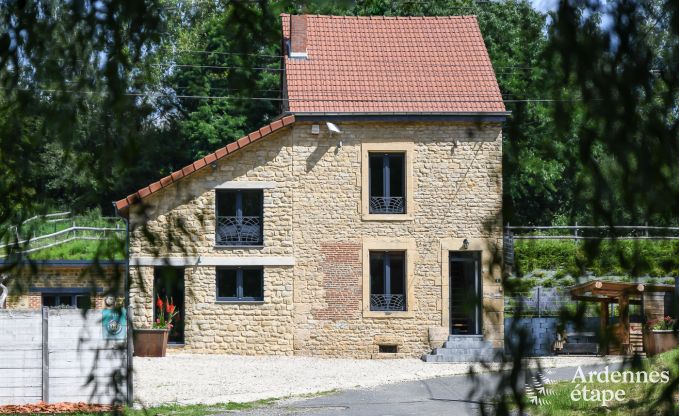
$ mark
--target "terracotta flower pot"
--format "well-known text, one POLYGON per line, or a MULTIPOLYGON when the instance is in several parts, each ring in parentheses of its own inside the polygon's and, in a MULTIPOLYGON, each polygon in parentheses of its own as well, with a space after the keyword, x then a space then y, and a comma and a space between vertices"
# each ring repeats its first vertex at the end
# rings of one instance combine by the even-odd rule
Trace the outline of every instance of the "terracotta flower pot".
POLYGON ((647 355, 651 356, 671 350, 679 344, 679 338, 673 330, 653 330, 644 332, 644 349, 647 355))
POLYGON ((134 356, 145 357, 165 357, 167 348, 169 329, 135 329, 133 338, 134 346, 134 356))

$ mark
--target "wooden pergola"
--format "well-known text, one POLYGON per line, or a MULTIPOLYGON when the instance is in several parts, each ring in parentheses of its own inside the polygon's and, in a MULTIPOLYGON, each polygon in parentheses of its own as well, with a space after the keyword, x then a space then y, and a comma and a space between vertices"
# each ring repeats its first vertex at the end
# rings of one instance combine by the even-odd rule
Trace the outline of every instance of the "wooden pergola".
POLYGON ((634 342, 641 342, 640 328, 632 334, 636 339, 630 340, 630 330, 629 305, 643 305, 643 293, 674 292, 674 286, 662 284, 645 284, 594 280, 574 286, 570 290, 572 300, 600 303, 600 320, 601 334, 605 334, 608 328, 609 314, 609 304, 618 304, 619 316, 619 323, 612 325, 612 333, 615 343, 621 345, 623 354, 634 342))

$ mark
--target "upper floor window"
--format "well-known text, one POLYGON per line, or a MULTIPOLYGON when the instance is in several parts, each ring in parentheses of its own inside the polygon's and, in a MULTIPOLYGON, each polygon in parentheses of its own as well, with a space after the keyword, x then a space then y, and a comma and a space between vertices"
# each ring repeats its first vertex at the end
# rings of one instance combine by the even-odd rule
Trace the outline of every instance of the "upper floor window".
POLYGON ((399 251, 372 251, 369 253, 370 263, 370 311, 406 311, 406 273, 405 252, 399 251))
POLYGON ((262 225, 263 221, 263 193, 262 189, 254 190, 217 190, 216 195, 216 245, 261 245, 263 241, 262 225))
POLYGON ((405 163, 405 153, 371 153, 369 155, 369 214, 406 214, 405 163))

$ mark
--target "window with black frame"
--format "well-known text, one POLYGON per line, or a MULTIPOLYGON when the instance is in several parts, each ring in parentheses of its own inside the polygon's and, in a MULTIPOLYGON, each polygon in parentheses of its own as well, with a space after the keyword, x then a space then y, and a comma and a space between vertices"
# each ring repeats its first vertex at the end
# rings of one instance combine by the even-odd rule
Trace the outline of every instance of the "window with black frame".
POLYGON ((86 293, 42 293, 42 307, 56 307, 67 308, 88 309, 92 308, 90 295, 86 293))
POLYGON ((263 270, 260 266, 251 268, 218 268, 216 279, 216 297, 217 301, 236 301, 240 302, 259 301, 263 301, 263 270))
POLYGON ((406 214, 405 183, 405 153, 370 153, 369 156, 369 193, 370 197, 369 204, 369 210, 370 214, 406 214))
POLYGON ((370 251, 370 311, 403 311, 407 310, 406 287, 405 252, 385 251, 370 251))
POLYGON ((230 246, 235 245, 263 245, 262 227, 263 223, 263 190, 218 190, 216 194, 216 232, 215 241, 216 245, 230 246))

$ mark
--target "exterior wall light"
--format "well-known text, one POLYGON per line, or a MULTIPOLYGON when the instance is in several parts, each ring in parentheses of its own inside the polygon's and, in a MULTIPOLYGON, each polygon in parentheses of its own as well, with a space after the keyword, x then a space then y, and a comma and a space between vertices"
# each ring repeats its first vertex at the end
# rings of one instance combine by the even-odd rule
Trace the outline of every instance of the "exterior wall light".
POLYGON ((462 247, 465 251, 466 250, 469 248, 469 243, 468 239, 465 238, 463 241, 462 247))

